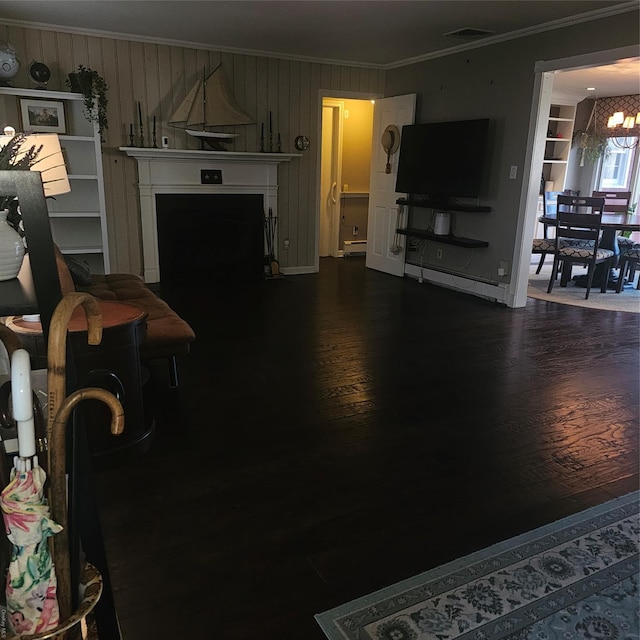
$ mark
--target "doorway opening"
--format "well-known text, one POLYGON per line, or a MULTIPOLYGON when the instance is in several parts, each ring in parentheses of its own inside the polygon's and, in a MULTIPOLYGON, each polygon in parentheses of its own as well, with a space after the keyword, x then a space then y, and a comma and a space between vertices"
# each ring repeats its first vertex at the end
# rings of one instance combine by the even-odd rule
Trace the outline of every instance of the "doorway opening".
MULTIPOLYGON (((520 240, 514 256, 515 276, 509 287, 508 307, 522 307, 526 305, 528 281, 531 268, 531 250, 532 242, 537 225, 537 217, 542 211, 540 199, 541 181, 541 172, 544 162, 548 123, 553 96, 554 76, 558 72, 591 68, 612 65, 624 60, 636 59, 637 52, 632 46, 618 49, 604 51, 556 60, 542 61, 536 64, 535 83, 525 167, 525 174, 529 177, 523 181, 518 233, 520 240)), ((588 189, 581 186, 580 190, 589 195, 594 186, 592 182, 588 189)), ((577 153, 574 148, 571 153, 577 153)))
POLYGON ((372 98, 321 97, 321 132, 318 249, 318 257, 342 257, 365 254, 367 245, 369 192, 374 104, 372 98))

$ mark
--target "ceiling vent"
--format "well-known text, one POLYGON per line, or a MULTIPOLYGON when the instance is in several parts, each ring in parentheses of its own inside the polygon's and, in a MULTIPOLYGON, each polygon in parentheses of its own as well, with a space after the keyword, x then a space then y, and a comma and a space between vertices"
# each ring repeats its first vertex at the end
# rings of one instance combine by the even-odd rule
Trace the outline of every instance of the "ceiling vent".
POLYGON ((468 39, 473 39, 485 37, 495 34, 495 31, 473 28, 469 27, 465 27, 444 34, 445 36, 452 37, 468 39))

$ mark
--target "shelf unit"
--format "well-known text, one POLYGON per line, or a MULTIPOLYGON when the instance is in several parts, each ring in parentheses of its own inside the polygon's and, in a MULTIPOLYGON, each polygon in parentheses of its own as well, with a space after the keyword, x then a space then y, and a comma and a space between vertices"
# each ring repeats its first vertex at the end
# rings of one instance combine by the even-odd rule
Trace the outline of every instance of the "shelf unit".
POLYGON ((482 205, 453 204, 449 204, 445 206, 439 205, 435 202, 424 199, 414 198, 400 198, 396 200, 396 204, 433 209, 438 211, 453 212, 487 213, 491 211, 491 207, 482 205))
POLYGON ((413 228, 409 228, 405 229, 398 229, 397 232, 401 235, 426 239, 442 243, 469 248, 484 248, 489 246, 489 243, 486 241, 463 237, 448 235, 438 235, 425 230, 413 228))
POLYGON ((353 199, 360 199, 369 198, 369 192, 344 192, 344 191, 340 193, 340 197, 342 200, 353 199))
POLYGON ((83 95, 77 93, 8 87, 0 87, 0 126, 12 125, 17 131, 23 130, 20 114, 20 98, 64 101, 67 134, 58 134, 65 159, 71 191, 47 200, 52 235, 63 254, 73 256, 81 262, 86 264, 93 273, 106 273, 110 271, 101 145, 97 123, 88 121, 84 113, 83 95))
POLYGON ((551 104, 549 116, 547 123, 547 136, 545 140, 545 149, 543 165, 543 174, 545 182, 553 182, 553 188, 548 191, 564 191, 567 169, 573 134, 576 109, 575 105, 569 105, 551 104))
MULTIPOLYGON (((403 229, 397 229, 398 234, 411 237, 427 239, 440 243, 453 245, 468 248, 484 248, 490 246, 487 241, 464 237, 451 235, 439 235, 425 229, 410 227, 403 229)), ((439 211, 478 213, 487 213, 491 211, 491 207, 482 205, 450 204, 445 207, 436 206, 436 204, 427 200, 410 197, 408 198, 400 198, 396 200, 396 204, 414 207, 433 209, 439 211)))

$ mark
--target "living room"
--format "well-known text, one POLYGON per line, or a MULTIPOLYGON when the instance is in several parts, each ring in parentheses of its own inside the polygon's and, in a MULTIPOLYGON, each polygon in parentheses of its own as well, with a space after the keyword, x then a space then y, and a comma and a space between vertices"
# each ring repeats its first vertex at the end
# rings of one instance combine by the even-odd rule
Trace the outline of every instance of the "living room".
MULTIPOLYGON (((191 354, 182 359, 180 391, 167 390, 165 369, 152 367, 150 397, 156 420, 155 441, 148 454, 123 463, 104 461, 94 476, 116 606, 124 638, 132 640, 173 636, 235 640, 255 637, 306 640, 324 637, 312 615, 410 576, 635 490, 638 485, 638 315, 606 314, 534 301, 516 310, 479 298, 366 269, 361 258, 329 258, 319 267, 317 228, 318 148, 322 94, 418 94, 417 122, 487 117, 494 123, 486 199, 490 214, 457 217, 456 232, 490 241, 487 250, 476 251, 465 276, 508 286, 515 302, 515 269, 501 280, 495 269, 501 260, 517 265, 527 206, 526 168, 538 60, 557 60, 638 47, 637 5, 574 24, 535 29, 519 37, 400 65, 357 65, 269 56, 78 29, 6 21, 7 38, 26 60, 41 59, 52 69, 51 90, 63 90, 67 74, 81 64, 102 71, 109 85, 109 123, 103 147, 111 271, 144 273, 137 162, 123 153, 141 104, 146 145, 156 117, 158 140, 167 135, 171 149, 197 149, 197 142, 166 124, 195 78, 223 61, 237 100, 256 117, 256 125, 237 127, 233 151, 258 152, 262 126, 271 112, 285 152, 302 154, 279 165, 278 203, 281 279, 166 292, 167 301, 193 326, 196 336, 191 354), (297 153, 293 141, 306 134, 312 146, 297 153)), ((470 258, 453 246, 444 263, 454 273, 470 258)), ((140 5, 128 2, 132 24, 146 16, 140 5)), ((23 69, 15 86, 31 86, 23 69)))
MULTIPOLYGON (((638 38, 630 2, 588 20, 536 30, 516 39, 500 38, 490 44, 444 55, 440 53, 418 62, 389 66, 353 66, 233 53, 118 36, 22 26, 5 19, 7 38, 25 60, 43 60, 51 69, 50 89, 64 90, 67 74, 81 64, 100 70, 109 86, 109 128, 104 132, 103 159, 111 271, 143 274, 136 163, 118 149, 129 144, 130 125, 138 122, 140 104, 148 142, 154 117, 157 124, 157 140, 166 135, 170 148, 197 148, 197 142, 166 123, 194 78, 222 62, 238 101, 255 119, 256 124, 227 129, 239 134, 232 147, 236 151, 257 151, 260 147, 260 126, 272 114, 285 151, 295 152, 293 141, 300 134, 319 140, 321 106, 317 91, 334 93, 363 92, 388 96, 414 92, 418 96, 416 122, 490 117, 492 125, 488 180, 481 204, 491 206, 491 213, 478 216, 458 215, 455 230, 461 236, 479 237, 489 242, 489 248, 475 253, 465 275, 507 289, 505 304, 515 305, 523 212, 527 202, 525 168, 529 159, 527 145, 534 92, 536 62, 591 54, 635 46, 638 38), (503 261, 510 265, 509 274, 498 277, 496 267, 503 261), (512 166, 518 167, 515 180, 508 178, 512 166)), ((319 170, 318 146, 313 146, 301 156, 279 167, 278 207, 279 227, 277 253, 283 273, 306 273, 318 270, 317 201, 319 170)), ((459 265, 468 262, 467 252, 451 246, 437 267, 455 273, 459 265)), ((30 86, 26 63, 15 78, 15 86, 30 86)))

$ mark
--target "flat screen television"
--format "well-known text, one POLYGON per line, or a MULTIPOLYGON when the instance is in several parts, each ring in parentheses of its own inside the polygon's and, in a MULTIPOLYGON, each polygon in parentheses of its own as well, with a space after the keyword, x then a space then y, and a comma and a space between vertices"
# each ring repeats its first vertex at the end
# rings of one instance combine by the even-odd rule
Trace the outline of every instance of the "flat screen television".
POLYGON ((478 198, 481 193, 486 160, 485 156, 487 145, 489 119, 484 119, 407 125, 402 128, 401 143, 396 182, 396 192, 419 196, 434 202, 449 202, 460 197, 478 198))

